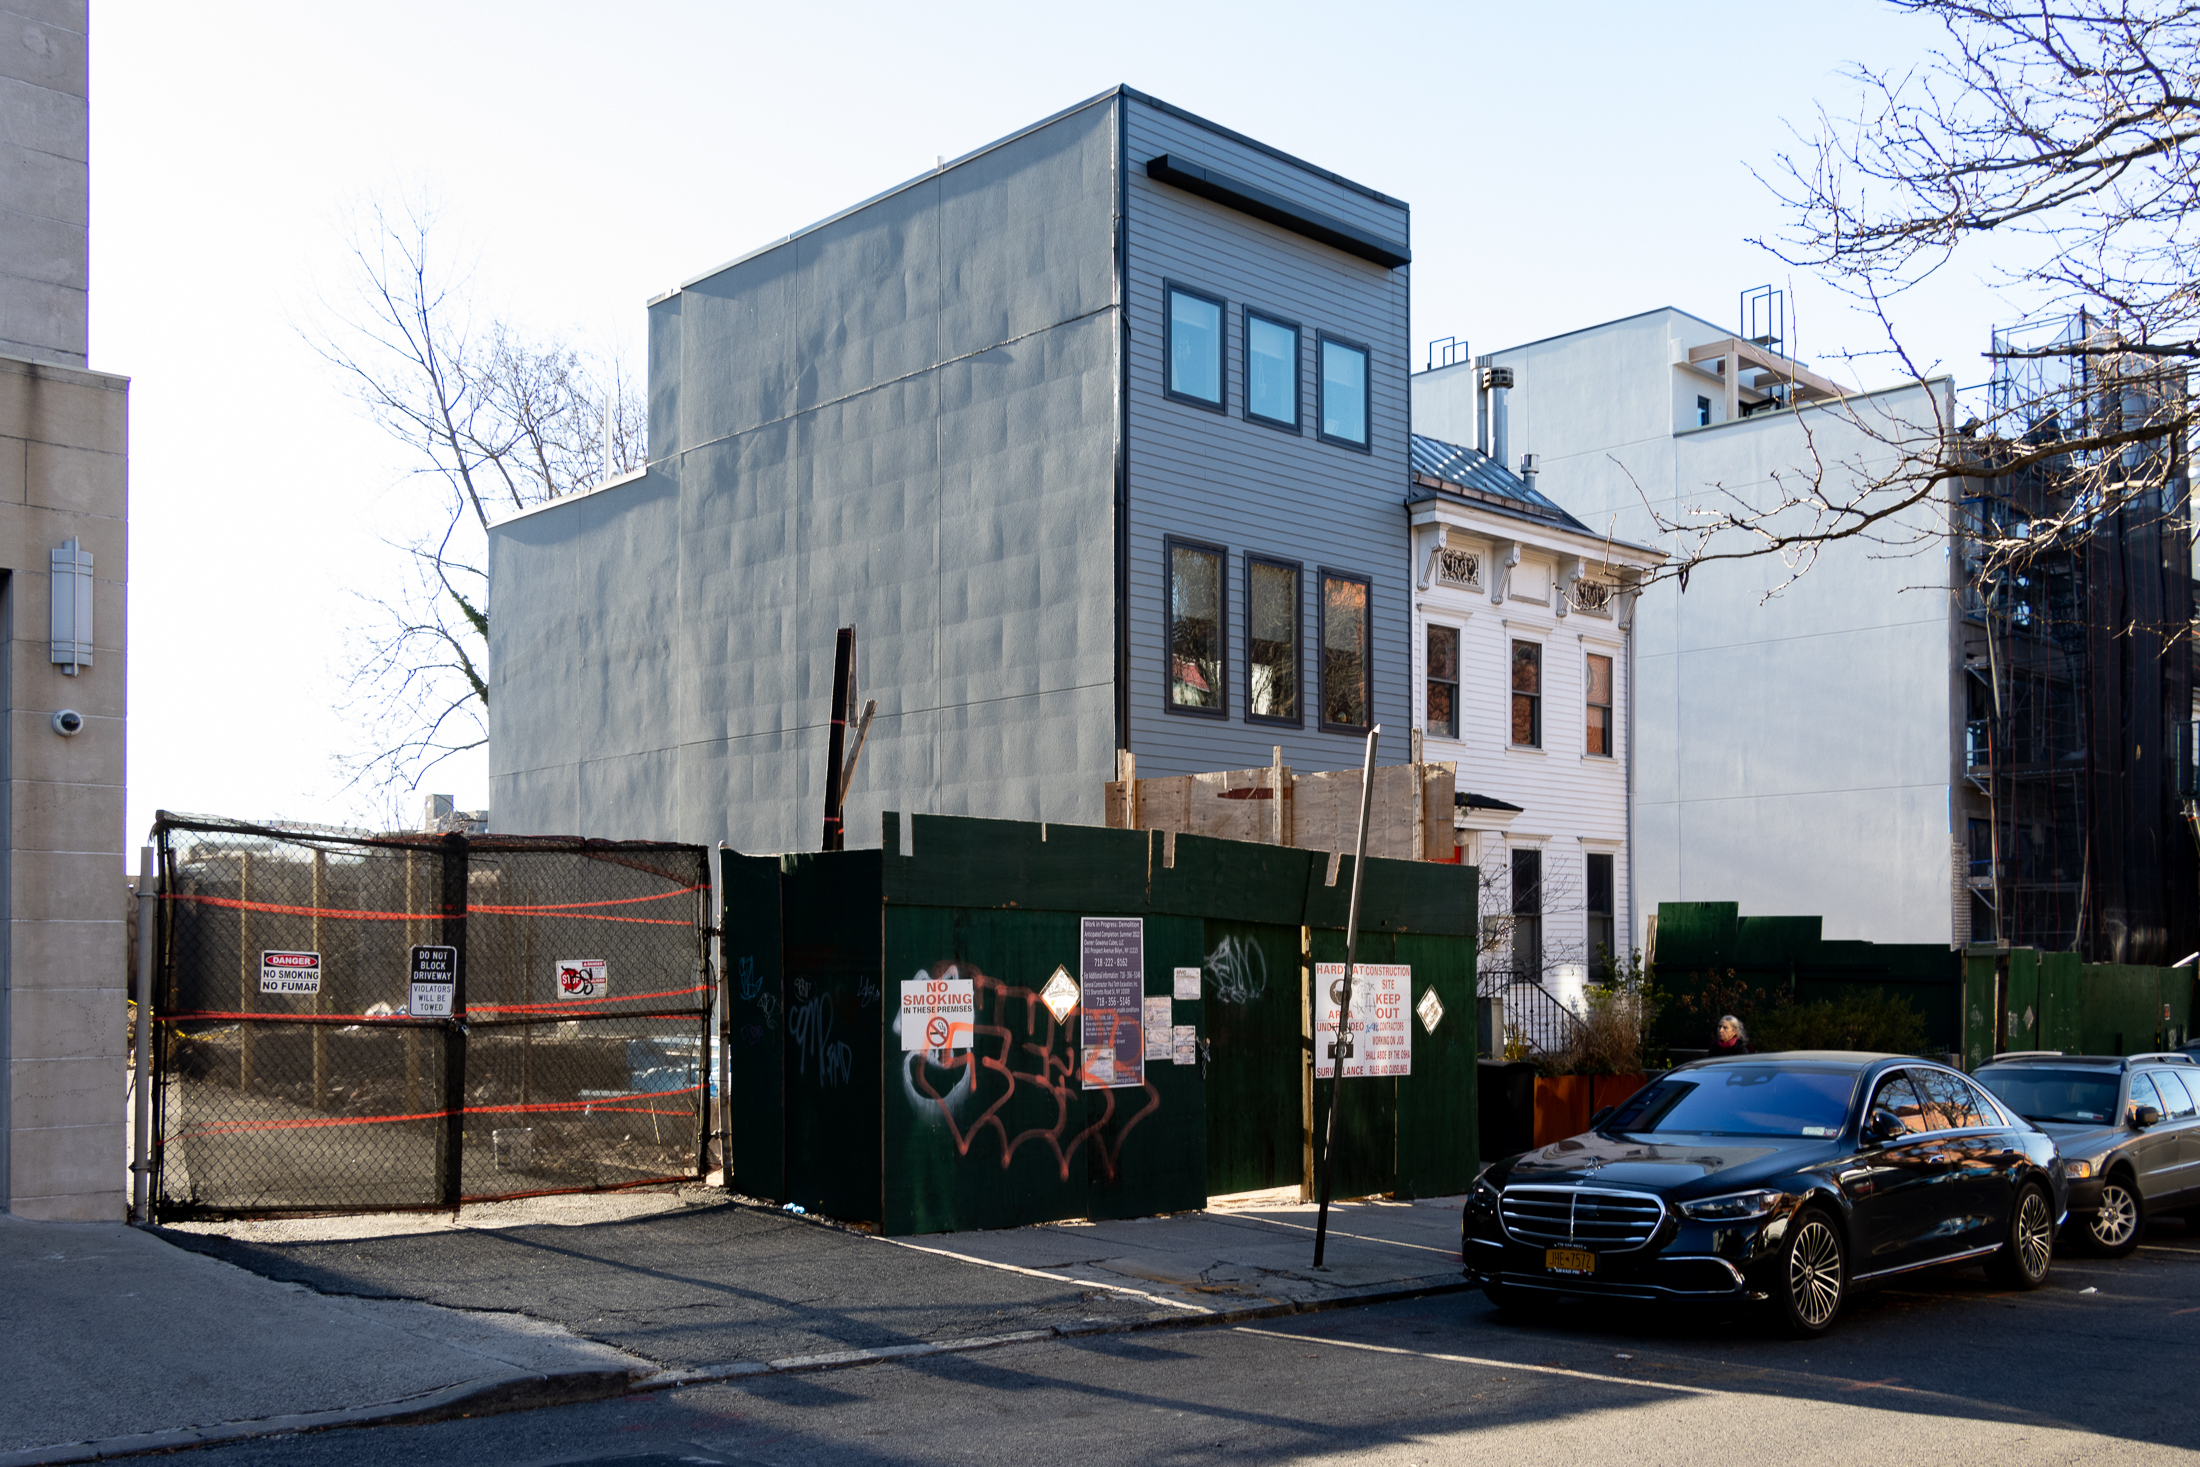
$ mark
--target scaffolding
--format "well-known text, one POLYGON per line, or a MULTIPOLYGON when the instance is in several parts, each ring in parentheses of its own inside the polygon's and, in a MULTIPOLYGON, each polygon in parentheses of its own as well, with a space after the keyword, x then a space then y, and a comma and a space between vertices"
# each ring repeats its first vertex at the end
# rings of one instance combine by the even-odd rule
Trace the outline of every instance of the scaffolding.
MULTIPOLYGON (((1967 481, 1960 586, 1964 721, 1960 756, 1967 796, 1959 813, 1970 939, 2082 953, 2091 962, 2164 964, 2192 949, 2200 922, 2200 880, 2179 797, 2192 710, 2193 557, 2183 436, 2088 451, 2081 442, 2020 472, 1967 481)), ((1992 401, 1998 431, 1967 440, 1982 469, 2059 443, 2146 425, 2185 400, 2184 370, 2118 351, 2114 333, 2082 313, 1995 331, 1992 401)))

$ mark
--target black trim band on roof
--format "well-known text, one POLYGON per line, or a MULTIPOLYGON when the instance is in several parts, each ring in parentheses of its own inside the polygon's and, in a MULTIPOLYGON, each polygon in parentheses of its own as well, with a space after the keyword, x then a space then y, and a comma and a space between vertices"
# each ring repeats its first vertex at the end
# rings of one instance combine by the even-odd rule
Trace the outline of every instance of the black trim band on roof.
POLYGON ((1150 177, 1388 268, 1396 268, 1411 262, 1410 251, 1404 244, 1381 238, 1345 221, 1296 204, 1252 184, 1204 166, 1165 154, 1151 158, 1145 168, 1150 177))

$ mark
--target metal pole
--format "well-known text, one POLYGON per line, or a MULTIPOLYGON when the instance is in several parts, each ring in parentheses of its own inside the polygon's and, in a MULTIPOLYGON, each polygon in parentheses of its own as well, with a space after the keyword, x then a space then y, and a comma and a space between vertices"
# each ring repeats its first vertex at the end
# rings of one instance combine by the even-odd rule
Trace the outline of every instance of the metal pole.
POLYGON ((451 1016, 444 1021, 444 1130, 442 1204, 457 1213, 463 1193, 466 1088, 467 1084, 467 922, 470 862, 467 836, 456 831, 446 834, 442 843, 440 870, 440 931, 442 944, 453 949, 451 1016))
POLYGON ((713 889, 712 940, 717 970, 718 1036, 718 1137, 722 1188, 730 1192, 732 1187, 731 1066, 732 1034, 731 1016, 732 984, 725 957, 724 926, 725 903, 723 895, 724 863, 733 848, 723 839, 719 844, 713 864, 713 889))
POLYGON ((136 1038, 135 1091, 133 1108, 132 1217, 140 1226, 149 1222, 148 1203, 149 1181, 151 1042, 151 999, 155 920, 154 853, 150 846, 142 847, 137 899, 138 919, 136 963, 136 1038))
POLYGON ((1319 1176, 1317 1225, 1313 1266, 1323 1267, 1338 1112, 1341 1108, 1343 1063, 1350 1026, 1350 1008, 1355 965, 1357 926, 1372 793, 1372 774, 1381 725, 1374 725, 1368 734, 1364 759, 1362 795, 1353 872, 1349 901, 1344 967, 1338 1021, 1331 1048, 1333 1061, 1332 1090, 1319 1176))

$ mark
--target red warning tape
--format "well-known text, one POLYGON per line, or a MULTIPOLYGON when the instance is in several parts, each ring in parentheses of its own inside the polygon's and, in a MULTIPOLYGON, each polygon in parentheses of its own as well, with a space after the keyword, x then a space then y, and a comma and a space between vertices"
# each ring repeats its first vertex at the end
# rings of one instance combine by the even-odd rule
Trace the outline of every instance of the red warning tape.
MULTIPOLYGON (((625 1094, 604 1099, 489 1106, 466 1106, 455 1113, 462 1115, 525 1114, 581 1110, 591 1112, 692 1116, 693 1110, 677 1111, 618 1104, 614 1102, 665 1098, 702 1092, 702 1083, 668 1091, 625 1094)), ((171 1139, 180 1141, 191 1137, 257 1131, 281 1130, 421 1121, 449 1118, 454 1112, 448 1109, 430 1112, 357 1117, 312 1117, 265 1121, 241 1121, 185 1127, 171 1139)))
MULTIPOLYGON (((263 1021, 302 1023, 401 1023, 411 1018, 415 1027, 427 1022, 418 1016, 397 1015, 285 1013, 276 1011, 187 1011, 153 1016, 156 1023, 263 1021)), ((710 992, 710 985, 695 985, 688 988, 597 999, 561 1001, 539 1004, 494 1005, 490 1004, 470 1005, 455 1018, 463 1019, 467 1014, 504 1013, 541 1013, 576 1016, 620 1011, 606 1010, 605 1005, 627 1005, 645 1000, 710 992)))
POLYGON ((341 909, 254 901, 187 893, 160 893, 162 900, 196 903, 225 909, 343 920, 389 921, 434 921, 471 912, 500 915, 557 915, 574 919, 652 925, 694 926, 687 919, 657 919, 585 912, 578 909, 656 901, 705 890, 700 884, 662 893, 589 902, 536 905, 471 905, 460 913, 440 908, 418 912, 399 912, 341 909))
POLYGON ((644 1000, 710 992, 710 985, 696 985, 687 988, 601 999, 556 1001, 548 1003, 499 1005, 495 1004, 468 1005, 467 1013, 512 1013, 531 1012, 560 1014, 601 1013, 605 1004, 626 1004, 644 1000))

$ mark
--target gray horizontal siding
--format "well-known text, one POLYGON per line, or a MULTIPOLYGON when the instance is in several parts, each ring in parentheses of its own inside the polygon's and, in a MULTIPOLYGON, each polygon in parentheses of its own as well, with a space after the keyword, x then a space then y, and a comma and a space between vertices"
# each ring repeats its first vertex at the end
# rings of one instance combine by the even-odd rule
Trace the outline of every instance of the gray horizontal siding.
POLYGON ((1113 256, 1115 111, 1107 104, 1085 108, 698 282, 651 308, 652 472, 643 480, 500 526, 492 536, 492 807, 498 829, 731 841, 749 851, 814 848, 822 815, 836 626, 858 624, 861 694, 880 704, 849 804, 851 844, 877 843, 882 809, 1098 822, 1114 744, 1114 479, 1119 361, 1113 256))
POLYGON ((1408 228, 1402 211, 1137 102, 1128 103, 1130 735, 1143 774, 1161 775, 1267 763, 1276 744, 1295 769, 1348 768, 1362 756, 1359 738, 1318 731, 1318 569, 1352 571, 1372 579, 1374 716, 1385 726, 1384 759, 1403 760, 1410 717, 1410 614, 1404 496, 1408 423, 1408 271, 1392 271, 1145 178, 1143 161, 1158 153, 1179 154, 1236 173, 1270 190, 1402 241, 1408 228), (1173 534, 1229 547, 1229 720, 1174 715, 1165 711, 1164 538, 1173 534), (1302 729, 1245 721, 1245 552, 1302 562, 1302 729), (1163 396, 1162 282, 1173 279, 1227 299, 1228 415, 1219 415, 1163 396), (1297 437, 1243 418, 1242 311, 1247 304, 1301 323, 1302 434, 1297 437), (1369 345, 1372 455, 1321 442, 1314 434, 1315 335, 1322 330, 1369 345))

